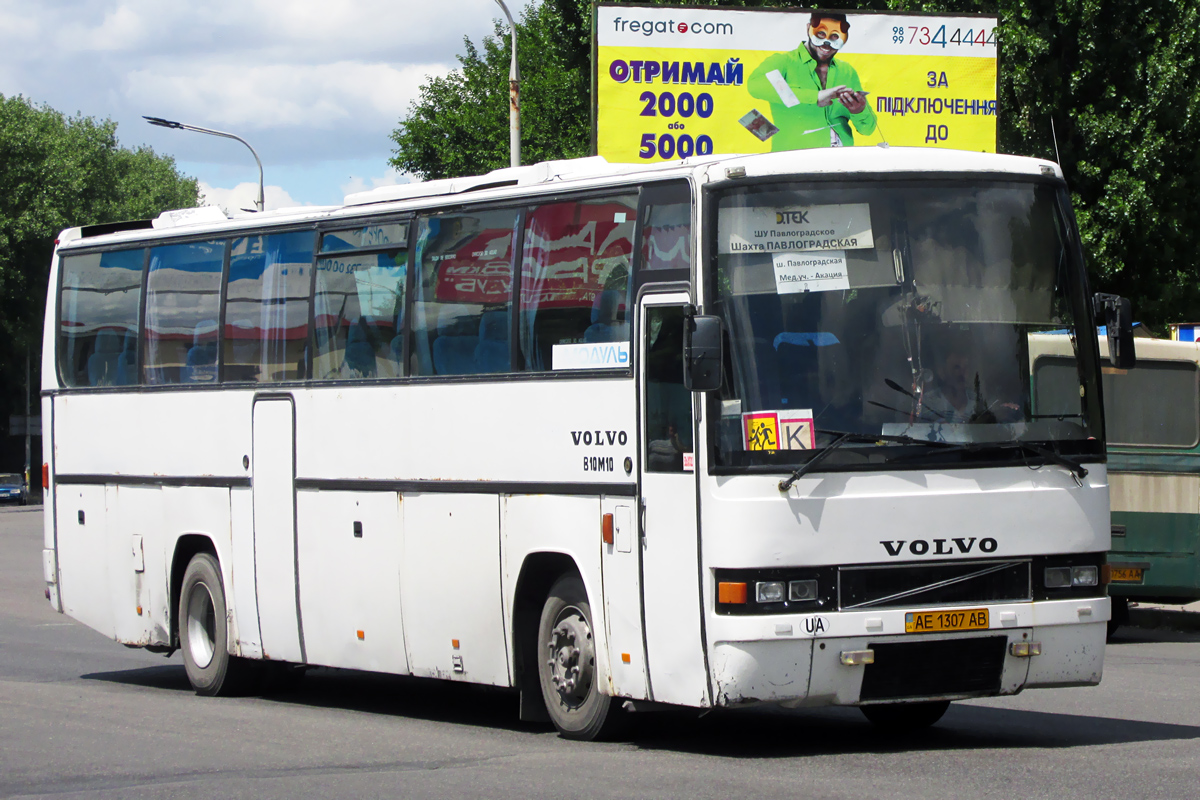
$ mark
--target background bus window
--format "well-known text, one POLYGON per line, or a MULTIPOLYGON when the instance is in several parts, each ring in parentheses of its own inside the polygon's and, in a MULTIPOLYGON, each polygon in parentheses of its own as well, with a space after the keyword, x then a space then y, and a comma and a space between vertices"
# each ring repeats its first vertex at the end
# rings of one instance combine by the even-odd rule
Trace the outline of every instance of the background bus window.
POLYGON ((641 258, 639 282, 689 280, 692 265, 691 206, 691 191, 686 181, 646 187, 643 196, 643 224, 641 242, 641 258))
POLYGON ((62 290, 58 356, 62 378, 67 386, 96 386, 129 385, 138 383, 138 320, 145 249, 138 249, 65 257, 62 262, 62 290))
POLYGON ((538 371, 553 369, 553 345, 629 341, 630 275, 637 196, 632 194, 619 197, 560 202, 536 207, 527 215, 522 258, 520 293, 520 346, 525 370, 538 371))
POLYGON ((1196 363, 1145 360, 1139 360, 1131 370, 1121 370, 1106 366, 1102 370, 1104 409, 1108 443, 1118 445, 1153 445, 1171 447, 1193 448, 1200 440, 1200 421, 1197 416, 1200 405, 1196 363))
POLYGON ((213 240, 152 248, 147 289, 145 340, 146 382, 150 384, 209 383, 217 381, 220 297, 225 240, 213 240))
POLYGON ((421 219, 418 224, 416 260, 419 265, 412 315, 413 350, 411 375, 453 375, 507 372, 512 368, 509 344, 513 243, 519 213, 515 210, 486 210, 421 219))
POLYGON ((315 234, 311 230, 273 235, 236 238, 232 241, 225 313, 223 380, 263 382, 301 379, 305 377, 309 287, 315 234))
POLYGON ((319 380, 341 378, 391 378, 403 375, 403 322, 407 274, 407 223, 389 223, 326 233, 322 236, 321 254, 317 262, 315 306, 315 339, 314 378, 319 380))
POLYGON ((682 354, 684 313, 681 306, 650 307, 647 312, 646 349, 646 470, 652 472, 684 472, 684 455, 693 453, 692 426, 692 394, 684 387, 682 354))

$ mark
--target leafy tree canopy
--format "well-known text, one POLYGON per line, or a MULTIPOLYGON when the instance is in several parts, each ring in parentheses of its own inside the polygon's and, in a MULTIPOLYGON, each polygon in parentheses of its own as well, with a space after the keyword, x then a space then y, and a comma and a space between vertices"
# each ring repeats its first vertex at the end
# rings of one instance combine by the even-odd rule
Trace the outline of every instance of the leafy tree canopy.
POLYGON ((115 122, 81 116, 69 117, 45 105, 38 105, 21 96, 0 97, 0 413, 11 407, 24 408, 26 348, 33 349, 35 381, 46 292, 46 282, 56 234, 67 227, 157 216, 163 210, 196 206, 199 196, 197 181, 179 174, 172 158, 158 155, 148 148, 129 149, 118 146, 115 122))
MULTIPOLYGON (((1137 317, 1152 325, 1200 320, 1200 0, 1148 0, 1138 4, 1102 0, 864 0, 859 9, 992 14, 1000 18, 998 150, 1057 160, 1051 122, 1057 134, 1058 151, 1072 194, 1095 288, 1131 297, 1137 317)), ((507 106, 508 26, 497 26, 495 36, 485 37, 481 50, 466 40, 461 69, 444 78, 431 79, 393 135, 397 148, 393 166, 425 179, 480 173, 508 165, 507 106)), ((542 0, 528 8, 518 26, 519 61, 522 77, 523 162, 587 155, 590 147, 591 0, 542 0)), ((689 5, 813 7, 811 3, 753 0, 690 0, 689 5)))

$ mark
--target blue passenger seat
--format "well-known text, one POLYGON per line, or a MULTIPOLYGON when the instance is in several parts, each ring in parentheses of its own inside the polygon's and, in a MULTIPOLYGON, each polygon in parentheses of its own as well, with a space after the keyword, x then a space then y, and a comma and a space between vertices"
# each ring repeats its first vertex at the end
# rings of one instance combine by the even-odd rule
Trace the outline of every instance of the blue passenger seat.
POLYGON ((478 344, 475 351, 476 371, 480 373, 491 373, 506 372, 510 371, 509 332, 510 316, 508 310, 486 311, 481 316, 478 344))
POLYGON ((215 382, 217 378, 217 343, 215 333, 218 323, 214 320, 205 320, 196 325, 194 331, 193 346, 188 350, 184 367, 182 371, 182 382, 215 382), (214 336, 211 341, 204 341, 204 337, 210 335, 214 336))
POLYGON ((432 347, 432 359, 436 375, 456 375, 471 374, 476 371, 475 352, 479 342, 479 335, 461 335, 464 323, 463 317, 467 311, 461 306, 447 306, 440 307, 438 322, 438 336, 434 341, 432 347))
POLYGON ((591 317, 591 325, 584 331, 584 341, 588 343, 614 342, 629 340, 629 327, 627 322, 617 322, 621 294, 615 289, 606 289, 597 294, 592 306, 591 317))
POLYGON ((374 377, 376 373, 376 366, 375 351, 369 340, 365 321, 360 317, 349 329, 344 356, 345 366, 352 372, 354 377, 374 377))
POLYGON ((121 341, 116 332, 109 330, 99 332, 96 339, 94 353, 88 358, 87 365, 89 386, 109 386, 117 383, 117 372, 118 362, 121 350, 121 341))
POLYGON ((121 385, 132 385, 138 383, 138 336, 136 331, 129 331, 125 333, 122 351, 117 360, 116 382, 121 385))

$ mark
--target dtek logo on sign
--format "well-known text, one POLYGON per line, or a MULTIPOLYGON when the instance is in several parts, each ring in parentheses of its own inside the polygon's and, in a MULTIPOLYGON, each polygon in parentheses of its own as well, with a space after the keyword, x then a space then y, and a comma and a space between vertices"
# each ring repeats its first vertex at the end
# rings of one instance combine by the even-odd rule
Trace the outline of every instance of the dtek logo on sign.
POLYGON ((906 551, 914 556, 970 554, 975 547, 978 540, 978 551, 987 554, 994 553, 998 547, 997 539, 991 538, 962 537, 962 538, 925 540, 895 540, 880 541, 890 557, 897 557, 906 551))
POLYGON ((613 22, 615 31, 639 33, 645 36, 650 36, 656 33, 672 34, 713 35, 724 35, 733 36, 735 27, 730 23, 698 22, 676 22, 672 20, 642 21, 625 19, 621 17, 616 17, 613 22))

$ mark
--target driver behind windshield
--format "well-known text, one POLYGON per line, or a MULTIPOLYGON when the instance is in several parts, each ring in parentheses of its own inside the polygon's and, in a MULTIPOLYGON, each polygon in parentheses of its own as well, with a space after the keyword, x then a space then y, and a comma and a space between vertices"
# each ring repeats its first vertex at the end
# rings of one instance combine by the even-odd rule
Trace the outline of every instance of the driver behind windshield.
POLYGON ((1015 403, 989 399, 980 372, 976 354, 969 340, 963 335, 950 335, 943 341, 934 372, 936 382, 922 393, 923 418, 930 421, 958 423, 990 423, 1013 421, 1020 418, 1020 406, 1015 403))

